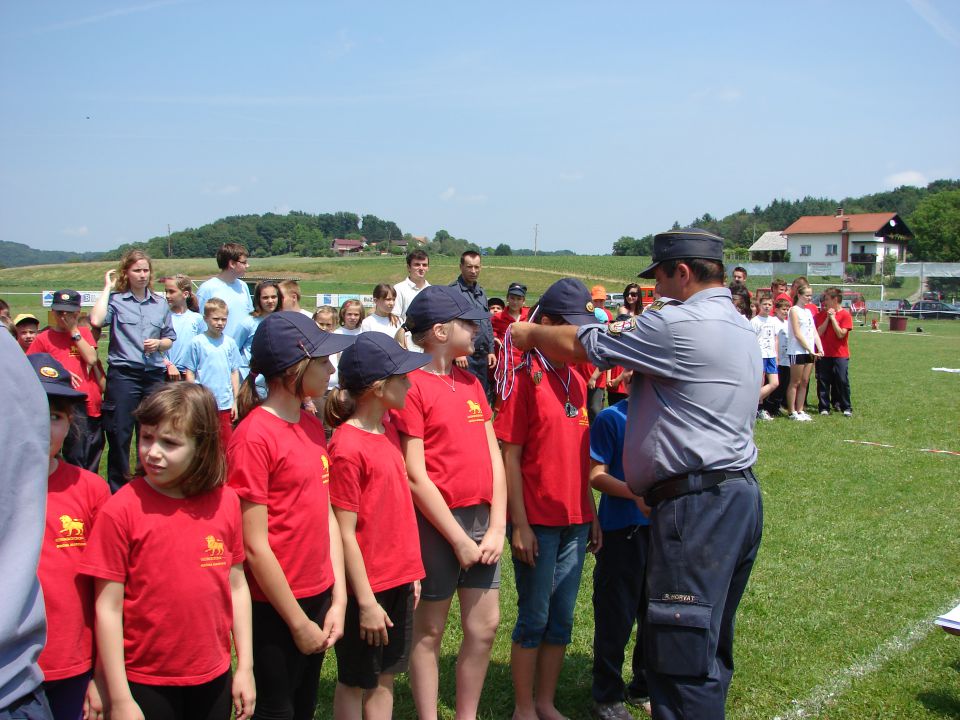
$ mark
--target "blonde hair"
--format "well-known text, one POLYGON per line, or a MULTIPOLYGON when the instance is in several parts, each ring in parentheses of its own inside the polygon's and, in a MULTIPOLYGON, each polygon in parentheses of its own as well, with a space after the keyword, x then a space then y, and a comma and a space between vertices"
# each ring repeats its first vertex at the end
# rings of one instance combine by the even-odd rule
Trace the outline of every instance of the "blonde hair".
POLYGON ((356 299, 348 299, 343 302, 339 310, 338 317, 340 326, 345 326, 345 315, 347 308, 355 306, 359 309, 360 316, 357 324, 357 328, 366 316, 365 309, 362 303, 356 299))
POLYGON ((130 267, 141 260, 147 261, 150 273, 146 288, 150 292, 152 292, 152 283, 153 277, 152 262, 149 256, 141 250, 135 249, 126 251, 121 257, 118 264, 117 273, 117 277, 114 284, 114 290, 117 292, 125 292, 129 290, 129 281, 127 277, 127 273, 130 267))
POLYGON ((224 312, 230 313, 227 304, 223 299, 216 297, 212 297, 205 302, 203 312, 204 317, 215 310, 226 311, 224 312))

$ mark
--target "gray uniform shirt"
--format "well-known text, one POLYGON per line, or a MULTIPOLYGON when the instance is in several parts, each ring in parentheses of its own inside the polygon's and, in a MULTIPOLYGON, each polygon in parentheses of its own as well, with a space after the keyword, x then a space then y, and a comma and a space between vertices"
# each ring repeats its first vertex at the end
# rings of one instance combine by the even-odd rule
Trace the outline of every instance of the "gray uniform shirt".
MULTIPOLYGON (((472 305, 479 309, 488 310, 488 301, 484 290, 477 282, 471 287, 465 283, 461 275, 449 285, 460 291, 472 305)), ((493 334, 491 320, 488 318, 477 322, 479 329, 474 342, 474 356, 482 354, 489 354, 493 352, 493 334)))
POLYGON ((747 469, 753 465, 758 454, 753 439, 753 428, 759 396, 762 365, 760 350, 751 324, 733 307, 729 290, 718 286, 696 293, 685 302, 663 299, 663 307, 652 306, 635 319, 636 327, 617 334, 600 325, 587 325, 577 334, 592 363, 602 368, 618 365, 635 371, 630 389, 630 399, 624 449, 624 466, 627 483, 635 494, 643 494, 656 483, 670 477, 695 472, 747 469))

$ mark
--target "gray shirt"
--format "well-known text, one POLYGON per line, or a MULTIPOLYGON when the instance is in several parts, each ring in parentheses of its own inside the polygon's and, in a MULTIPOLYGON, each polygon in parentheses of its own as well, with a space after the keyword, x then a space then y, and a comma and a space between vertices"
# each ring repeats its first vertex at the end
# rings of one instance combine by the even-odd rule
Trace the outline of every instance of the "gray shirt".
POLYGON ((0 708, 4 708, 35 689, 43 679, 37 660, 46 638, 44 603, 37 572, 44 529, 49 453, 49 414, 47 398, 38 378, 23 352, 7 331, 2 331, 0 338, 0 400, 5 410, 0 416, 0 436, 5 442, 0 457, 0 567, 3 573, 3 597, 0 603, 0 708))
POLYGON ((660 480, 693 472, 740 470, 752 467, 757 457, 753 431, 762 374, 761 354, 751 325, 732 305, 729 289, 718 287, 698 292, 683 303, 666 298, 629 322, 620 334, 616 322, 608 330, 602 325, 587 325, 577 334, 592 363, 602 368, 618 365, 635 371, 630 389, 630 400, 624 450, 625 477, 632 491, 640 496, 660 480))
MULTIPOLYGON (((476 282, 471 288, 463 279, 462 275, 456 278, 450 285, 460 291, 468 300, 473 305, 486 311, 489 309, 486 295, 482 287, 476 282)), ((474 355, 493 353, 493 335, 491 319, 478 320, 479 330, 474 343, 474 355)))
POLYGON ((110 367, 119 366, 137 368, 164 368, 163 356, 161 352, 144 353, 143 340, 169 338, 174 341, 177 337, 172 324, 172 316, 165 298, 148 290, 144 299, 139 301, 130 291, 111 293, 107 308, 104 325, 110 327, 110 336, 108 348, 108 360, 110 367))

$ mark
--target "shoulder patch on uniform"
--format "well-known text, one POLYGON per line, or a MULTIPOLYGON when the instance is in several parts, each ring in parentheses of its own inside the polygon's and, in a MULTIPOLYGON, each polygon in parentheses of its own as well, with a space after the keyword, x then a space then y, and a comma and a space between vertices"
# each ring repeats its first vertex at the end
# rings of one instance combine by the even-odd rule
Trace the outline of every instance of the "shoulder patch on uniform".
POLYGON ((637 324, 636 317, 631 317, 626 320, 612 322, 608 324, 607 329, 608 334, 619 335, 625 332, 630 332, 637 328, 637 324))

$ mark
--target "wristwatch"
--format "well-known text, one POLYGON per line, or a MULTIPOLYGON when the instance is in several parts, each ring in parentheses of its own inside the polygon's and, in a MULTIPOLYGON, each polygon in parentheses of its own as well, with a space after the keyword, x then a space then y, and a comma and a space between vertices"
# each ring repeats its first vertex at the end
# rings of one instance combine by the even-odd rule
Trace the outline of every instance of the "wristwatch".
POLYGON ((76 342, 82 339, 82 335, 78 332, 72 335, 71 334, 71 339, 75 342, 76 342))

